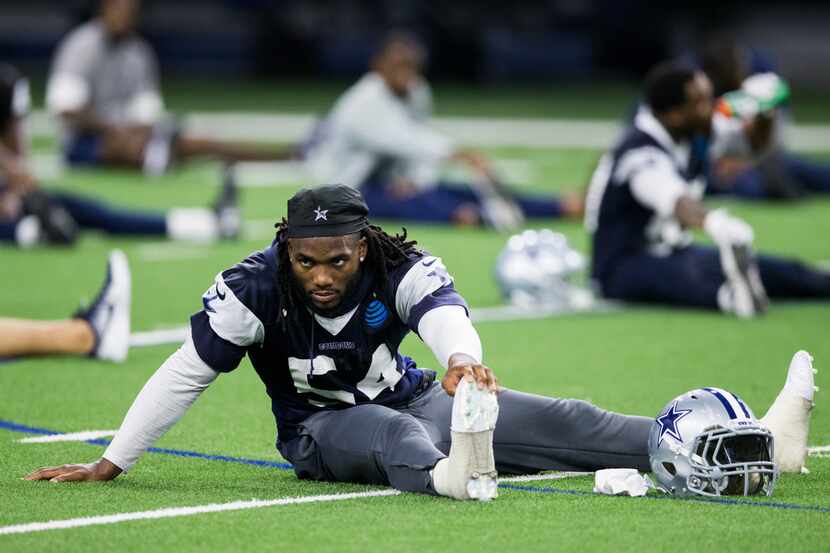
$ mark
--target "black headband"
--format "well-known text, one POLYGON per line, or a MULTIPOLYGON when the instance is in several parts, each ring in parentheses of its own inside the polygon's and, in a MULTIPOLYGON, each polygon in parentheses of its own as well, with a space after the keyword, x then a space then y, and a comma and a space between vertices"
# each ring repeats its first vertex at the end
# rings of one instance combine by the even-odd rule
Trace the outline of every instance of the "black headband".
POLYGON ((352 187, 341 185, 326 185, 301 190, 288 200, 288 212, 286 237, 294 238, 340 236, 357 233, 369 226, 368 215, 368 208, 359 191, 352 187))

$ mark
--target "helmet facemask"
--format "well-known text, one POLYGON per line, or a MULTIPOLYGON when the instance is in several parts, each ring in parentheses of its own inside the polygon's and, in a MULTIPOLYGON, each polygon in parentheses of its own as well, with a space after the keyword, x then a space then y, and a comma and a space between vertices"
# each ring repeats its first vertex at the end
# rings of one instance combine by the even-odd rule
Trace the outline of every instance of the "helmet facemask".
POLYGON ((690 463, 693 472, 687 477, 687 488, 689 492, 706 496, 739 495, 744 496, 755 495, 762 492, 767 496, 771 495, 778 475, 773 460, 773 444, 772 433, 758 425, 733 429, 718 426, 709 428, 695 438, 691 448, 690 463))

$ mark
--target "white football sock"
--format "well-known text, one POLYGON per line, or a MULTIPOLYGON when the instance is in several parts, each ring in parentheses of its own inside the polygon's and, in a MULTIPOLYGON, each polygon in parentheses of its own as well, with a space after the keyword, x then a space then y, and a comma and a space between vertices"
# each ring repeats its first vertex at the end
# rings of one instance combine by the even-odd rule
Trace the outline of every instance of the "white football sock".
POLYGON ((15 239, 18 245, 22 248, 29 248, 39 243, 42 236, 42 232, 41 225, 36 216, 29 215, 22 218, 17 224, 15 228, 15 239))
POLYGON ((168 237, 174 240, 179 240, 205 243, 214 241, 218 238, 219 232, 217 217, 212 210, 205 208, 173 208, 168 211, 166 216, 167 232, 168 237))
POLYGON ((791 361, 785 385, 765 415, 760 422, 772 432, 774 439, 775 462, 781 472, 802 473, 807 453, 807 441, 814 393, 817 389, 814 385, 814 370, 811 363, 813 358, 803 350, 797 352, 791 361))

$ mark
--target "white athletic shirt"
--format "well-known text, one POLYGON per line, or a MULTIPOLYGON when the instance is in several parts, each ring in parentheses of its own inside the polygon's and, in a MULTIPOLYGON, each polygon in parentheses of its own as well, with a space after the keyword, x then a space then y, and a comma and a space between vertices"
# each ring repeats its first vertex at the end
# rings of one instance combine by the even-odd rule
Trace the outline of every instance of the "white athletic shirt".
POLYGON ((428 126, 427 118, 431 109, 431 96, 428 85, 423 81, 404 100, 392 93, 380 75, 370 71, 340 97, 329 114, 317 127, 306 152, 306 167, 317 183, 339 183, 359 188, 376 171, 384 169, 406 177, 422 187, 435 182, 439 164, 453 153, 454 145, 452 140, 428 126))
MULTIPOLYGON (((148 43, 136 34, 114 41, 108 37, 100 20, 93 20, 79 27, 67 35, 57 49, 47 85, 46 103, 50 112, 56 115, 68 111, 74 111, 88 107, 99 117, 109 124, 152 124, 162 115, 164 108, 159 89, 158 69, 155 55, 148 43)), ((64 130, 71 134, 74 130, 68 125, 64 130)))

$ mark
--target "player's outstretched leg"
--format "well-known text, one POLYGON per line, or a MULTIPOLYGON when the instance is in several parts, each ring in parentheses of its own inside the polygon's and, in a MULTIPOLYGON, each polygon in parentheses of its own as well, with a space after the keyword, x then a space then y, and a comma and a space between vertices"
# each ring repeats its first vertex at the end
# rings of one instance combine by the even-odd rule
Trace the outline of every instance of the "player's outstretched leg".
POLYGON ((75 317, 86 321, 92 329, 95 337, 95 344, 90 355, 96 358, 118 362, 122 362, 126 359, 129 345, 131 294, 131 277, 126 256, 121 250, 115 250, 110 253, 106 279, 96 298, 89 308, 79 311, 75 317))
POLYGON ((785 384, 778 396, 760 422, 772 432, 774 440, 774 460, 781 472, 803 472, 807 453, 807 440, 814 394, 818 389, 814 384, 814 375, 816 371, 812 366, 812 357, 804 350, 795 353, 790 364, 785 384))
POLYGON ((459 384, 453 401, 451 425, 451 443, 449 457, 439 460, 432 472, 432 481, 434 489, 438 494, 461 500, 472 499, 486 501, 497 497, 497 477, 493 449, 493 435, 498 414, 498 405, 496 394, 487 390, 479 389, 474 381, 464 378, 459 384))

